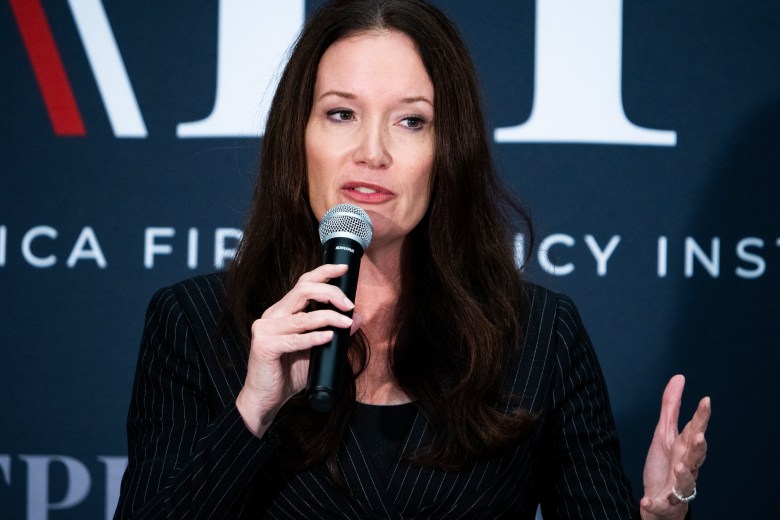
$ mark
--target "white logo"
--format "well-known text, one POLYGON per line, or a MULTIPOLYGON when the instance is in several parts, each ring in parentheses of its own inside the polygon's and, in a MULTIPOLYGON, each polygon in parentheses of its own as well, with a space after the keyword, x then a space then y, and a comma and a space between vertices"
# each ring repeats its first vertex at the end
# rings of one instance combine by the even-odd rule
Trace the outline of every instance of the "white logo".
MULTIPOLYGON (((178 137, 245 137, 261 135, 272 94, 278 81, 276 73, 286 57, 286 51, 298 32, 304 20, 306 3, 302 0, 280 2, 272 0, 220 0, 217 59, 216 98, 211 114, 201 121, 179 123, 176 133, 178 137), (253 121, 250 114, 257 114, 261 121, 253 121)), ((68 4, 73 15, 113 131, 116 137, 133 138, 147 137, 147 130, 105 10, 100 0, 69 0, 68 4)))
MULTIPOLYGON (((516 126, 497 128, 493 135, 497 143, 541 142, 676 146, 676 131, 644 128, 631 122, 624 112, 622 98, 622 0, 536 0, 535 85, 531 115, 527 121, 516 126)), ((305 16, 305 0, 281 2, 270 0, 220 0, 217 45, 217 69, 215 101, 210 115, 201 121, 178 123, 175 135, 181 138, 206 137, 258 137, 263 134, 267 112, 278 81, 278 74, 287 57, 286 51, 302 26, 305 16)), ((118 138, 146 138, 147 130, 108 19, 100 0, 68 0, 114 133, 118 138)))
POLYGON ((676 146, 676 132, 643 128, 629 121, 623 109, 621 85, 622 47, 622 0, 536 0, 535 85, 531 117, 524 123, 514 126, 495 129, 495 142, 559 142, 676 146))

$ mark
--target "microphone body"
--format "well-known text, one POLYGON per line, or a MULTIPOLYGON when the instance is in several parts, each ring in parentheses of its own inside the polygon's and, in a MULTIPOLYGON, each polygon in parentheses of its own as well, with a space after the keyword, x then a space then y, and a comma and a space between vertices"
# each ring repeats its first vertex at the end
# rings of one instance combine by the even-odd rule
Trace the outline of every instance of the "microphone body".
MULTIPOLYGON (((372 227, 368 215, 359 207, 346 204, 340 204, 330 209, 325 215, 320 226, 320 234, 323 245, 323 264, 347 264, 349 270, 343 275, 328 282, 338 287, 350 300, 354 301, 356 293, 360 262, 364 252, 370 242, 372 235, 372 227)), ((350 341, 350 330, 345 328, 327 327, 334 332, 331 342, 311 348, 306 394, 312 409, 321 412, 329 412, 341 395, 341 385, 347 365, 347 353, 350 341)), ((352 317, 352 311, 344 312, 330 305, 325 307, 352 317)))

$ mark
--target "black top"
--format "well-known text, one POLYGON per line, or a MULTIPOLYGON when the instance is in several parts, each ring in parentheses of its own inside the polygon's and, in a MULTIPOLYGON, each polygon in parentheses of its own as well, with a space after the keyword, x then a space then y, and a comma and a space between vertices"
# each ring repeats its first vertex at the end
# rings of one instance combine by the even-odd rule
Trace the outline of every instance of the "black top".
POLYGON ((371 459, 379 471, 381 475, 386 476, 397 461, 407 435, 411 428, 417 412, 417 408, 414 402, 398 405, 378 405, 366 404, 358 402, 355 418, 353 425, 355 431, 368 451, 371 459))

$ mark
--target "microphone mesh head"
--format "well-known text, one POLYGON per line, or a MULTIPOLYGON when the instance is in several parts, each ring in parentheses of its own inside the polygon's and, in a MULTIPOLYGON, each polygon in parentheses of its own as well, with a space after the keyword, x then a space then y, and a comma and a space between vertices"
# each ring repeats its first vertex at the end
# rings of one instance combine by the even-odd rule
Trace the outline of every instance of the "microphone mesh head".
POLYGON ((321 241, 323 244, 329 239, 335 236, 345 236, 352 238, 360 243, 365 251, 372 240, 373 232, 373 228, 369 215, 360 207, 350 204, 339 204, 329 209, 323 217, 319 227, 319 233, 321 241))

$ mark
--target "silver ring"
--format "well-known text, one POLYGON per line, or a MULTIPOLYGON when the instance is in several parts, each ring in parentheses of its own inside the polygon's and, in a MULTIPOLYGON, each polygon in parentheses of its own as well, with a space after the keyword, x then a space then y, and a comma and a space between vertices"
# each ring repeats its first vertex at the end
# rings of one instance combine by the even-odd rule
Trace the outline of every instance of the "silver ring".
POLYGON ((682 496, 675 488, 672 484, 672 492, 677 499, 682 502, 685 503, 691 502, 697 495, 697 490, 695 484, 693 490, 689 496, 682 496))

